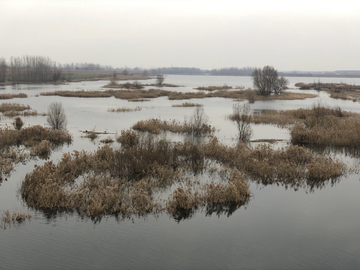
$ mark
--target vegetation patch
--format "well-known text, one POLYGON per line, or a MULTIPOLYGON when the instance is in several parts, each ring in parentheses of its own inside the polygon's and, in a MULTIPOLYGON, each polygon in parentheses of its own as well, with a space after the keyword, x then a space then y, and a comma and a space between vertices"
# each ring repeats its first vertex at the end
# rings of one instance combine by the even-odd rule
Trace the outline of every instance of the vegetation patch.
POLYGON ((26 220, 31 218, 31 216, 30 214, 26 214, 22 212, 18 211, 14 211, 12 214, 7 210, 2 214, 1 219, 0 228, 6 229, 7 226, 10 226, 11 223, 16 224, 18 224, 26 220))
POLYGON ((21 93, 17 94, 0 94, 0 99, 6 99, 21 98, 26 98, 28 97, 27 94, 21 93))
POLYGON ((163 139, 155 140, 153 136, 140 136, 136 140, 133 131, 124 131, 121 136, 122 144, 121 148, 115 150, 106 145, 91 153, 83 151, 64 154, 61 160, 57 165, 50 161, 41 166, 35 166, 34 170, 26 175, 20 189, 22 197, 30 207, 48 211, 76 211, 81 215, 97 218, 109 214, 126 216, 137 215, 147 215, 151 213, 167 212, 178 220, 188 217, 198 208, 206 209, 207 213, 230 213, 249 201, 250 196, 248 179, 266 184, 281 184, 286 186, 314 188, 331 179, 335 179, 343 174, 346 170, 345 166, 338 160, 317 155, 299 146, 289 146, 278 150, 266 145, 259 145, 256 149, 251 149, 241 142, 233 146, 221 145, 216 137, 202 145, 190 143, 171 143, 163 139), (208 165, 215 162, 225 169, 218 171, 223 183, 216 182, 197 184, 189 176, 215 169, 208 165), (156 195, 169 190, 173 185, 175 189, 164 201, 156 195))
POLYGON ((199 87, 193 89, 204 91, 209 91, 224 90, 228 90, 234 88, 231 86, 224 85, 222 86, 215 86, 199 87))
POLYGON ((151 89, 145 90, 142 89, 138 90, 116 90, 94 91, 60 91, 41 93, 41 95, 48 96, 54 95, 68 97, 91 97, 95 98, 100 97, 110 97, 114 96, 115 98, 128 100, 141 99, 149 99, 167 96, 169 100, 179 100, 199 98, 209 98, 214 97, 229 98, 237 100, 245 100, 250 98, 251 96, 253 100, 289 100, 310 98, 317 97, 314 94, 285 92, 280 95, 272 95, 266 96, 258 95, 257 90, 225 90, 215 91, 207 93, 203 92, 180 92, 157 89, 151 89))
POLYGON ((185 102, 181 104, 175 104, 171 106, 173 107, 195 107, 202 106, 204 105, 197 103, 185 102))
POLYGON ((138 106, 136 107, 124 107, 112 108, 108 108, 108 111, 111 112, 127 112, 138 111, 142 110, 142 107, 138 106))

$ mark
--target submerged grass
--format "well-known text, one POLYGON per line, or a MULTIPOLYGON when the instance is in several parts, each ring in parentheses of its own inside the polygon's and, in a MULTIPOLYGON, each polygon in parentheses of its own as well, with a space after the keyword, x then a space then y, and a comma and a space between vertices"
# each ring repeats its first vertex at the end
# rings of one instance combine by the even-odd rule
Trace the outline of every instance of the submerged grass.
POLYGON ((31 218, 31 216, 30 214, 26 214, 22 212, 18 211, 14 211, 12 214, 7 210, 2 214, 1 219, 0 228, 6 229, 7 225, 9 225, 12 223, 16 223, 18 224, 26 220, 31 218))
POLYGON ((111 112, 129 112, 138 111, 142 110, 143 107, 138 106, 136 107, 124 107, 112 108, 108 108, 108 111, 111 112))

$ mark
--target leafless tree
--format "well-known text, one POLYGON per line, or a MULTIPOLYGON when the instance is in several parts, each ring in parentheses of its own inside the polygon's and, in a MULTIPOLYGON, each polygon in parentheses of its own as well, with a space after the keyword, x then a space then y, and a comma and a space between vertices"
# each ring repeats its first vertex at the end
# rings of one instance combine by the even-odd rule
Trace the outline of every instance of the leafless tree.
POLYGON ((197 136, 201 136, 202 132, 203 134, 203 130, 208 124, 209 119, 208 117, 205 113, 203 107, 197 106, 199 107, 196 107, 193 113, 190 118, 189 123, 189 124, 191 127, 191 129, 192 135, 197 136))
POLYGON ((118 84, 117 79, 117 72, 115 71, 114 70, 112 76, 110 80, 110 85, 117 85, 118 84))
POLYGON ((252 114, 251 116, 250 107, 247 103, 242 105, 239 103, 237 103, 233 105, 233 114, 229 115, 228 118, 236 123, 236 124, 238 131, 238 136, 239 140, 245 141, 249 141, 253 133, 251 126, 252 114))
POLYGON ((59 102, 53 102, 55 103, 51 103, 48 109, 48 114, 47 121, 53 130, 61 130, 66 129, 67 122, 67 118, 64 110, 61 103, 59 102))
POLYGON ((0 82, 5 82, 7 73, 7 64, 5 59, 4 58, 0 58, 0 82))
POLYGON ((156 80, 156 84, 160 86, 163 84, 165 77, 164 79, 164 75, 160 74, 158 74, 156 80))
POLYGON ((271 66, 266 66, 261 69, 262 68, 256 68, 252 74, 253 83, 254 87, 258 90, 261 95, 269 95, 273 93, 276 94, 281 94, 288 84, 289 83, 287 79, 283 77, 279 77, 277 71, 271 66))

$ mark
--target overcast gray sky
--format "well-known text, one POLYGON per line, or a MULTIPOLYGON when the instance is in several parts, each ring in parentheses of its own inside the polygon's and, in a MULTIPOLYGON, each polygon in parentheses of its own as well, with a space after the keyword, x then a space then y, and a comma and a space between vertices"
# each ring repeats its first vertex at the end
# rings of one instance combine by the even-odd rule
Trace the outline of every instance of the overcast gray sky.
POLYGON ((0 57, 5 57, 8 61, 11 56, 36 55, 48 56, 59 63, 80 62, 89 62, 113 65, 114 67, 137 66, 147 68, 153 67, 174 66, 208 68, 258 66, 271 65, 280 70, 315 70, 360 69, 360 0, 236 0, 90 0, 0 0, 0 57))

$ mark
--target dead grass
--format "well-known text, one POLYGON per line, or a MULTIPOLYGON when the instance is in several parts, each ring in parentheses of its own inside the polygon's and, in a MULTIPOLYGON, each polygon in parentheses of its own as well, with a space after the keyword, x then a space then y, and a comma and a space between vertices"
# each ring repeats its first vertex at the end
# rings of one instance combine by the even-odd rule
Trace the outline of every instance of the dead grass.
MULTIPOLYGON (((149 132, 154 134, 158 134, 164 131, 168 131, 176 133, 182 133, 193 134, 194 128, 190 122, 182 122, 175 120, 169 120, 169 121, 158 119, 153 118, 146 120, 141 120, 132 126, 132 129, 139 131, 145 132, 149 132)), ((203 124, 199 129, 199 135, 210 135, 215 132, 215 128, 207 124, 203 124)))
POLYGON ((131 131, 125 131, 120 135, 122 146, 118 149, 111 149, 107 144, 93 153, 73 151, 73 154, 65 153, 57 165, 50 161, 41 166, 35 165, 34 170, 26 175, 20 190, 22 197, 28 206, 47 211, 76 211, 81 215, 98 218, 104 215, 120 215, 126 217, 133 215, 146 215, 165 211, 178 220, 191 216, 197 208, 205 209, 208 215, 214 212, 230 214, 239 207, 247 203, 250 197, 248 178, 263 184, 280 184, 293 187, 321 187, 325 181, 339 177, 346 171, 346 167, 338 160, 317 155, 300 146, 290 146, 279 149, 275 149, 267 145, 259 145, 256 149, 251 149, 241 142, 234 146, 221 145, 215 137, 203 145, 189 143, 171 143, 163 139, 157 140, 152 136, 138 136, 131 131), (224 183, 214 183, 197 184, 188 178, 191 172, 203 172, 214 169, 208 165, 215 162, 225 168, 219 172, 224 183), (179 185, 166 201, 153 195, 165 190, 175 184, 179 185))
POLYGON ((0 99, 6 99, 21 98, 26 98, 28 97, 27 94, 21 93, 17 94, 0 94, 0 99))
POLYGON ((66 143, 71 143, 72 139, 70 133, 66 131, 60 130, 52 130, 48 128, 45 128, 39 125, 36 125, 18 130, 14 130, 10 129, 0 130, 0 148, 4 148, 10 146, 23 145, 28 146, 32 146, 36 145, 45 139, 55 145, 58 145, 66 143))
POLYGON ((55 96, 70 97, 89 98, 97 98, 112 97, 113 95, 114 94, 110 91, 90 91, 81 90, 77 91, 62 91, 48 92, 44 92, 39 95, 46 96, 55 96))
POLYGON ((102 143, 109 144, 110 144, 114 142, 114 139, 110 137, 107 137, 99 141, 102 143))
POLYGON ((193 89, 204 91, 211 91, 224 90, 228 90, 234 88, 231 86, 223 85, 225 86, 216 86, 200 87, 195 88, 193 89))
POLYGON ((131 101, 149 99, 167 96, 169 100, 181 100, 199 98, 209 98, 213 97, 230 98, 236 100, 245 100, 249 98, 249 95, 253 95, 255 100, 289 100, 311 98, 316 97, 316 95, 304 93, 297 93, 285 92, 280 95, 261 96, 257 94, 255 90, 238 90, 232 91, 226 90, 214 91, 209 93, 201 92, 180 92, 157 89, 149 89, 147 90, 117 90, 95 91, 60 91, 41 93, 41 95, 48 96, 54 95, 68 97, 86 97, 90 98, 109 97, 113 96, 116 98, 123 99, 131 101))
POLYGON ((128 102, 143 102, 150 101, 150 99, 139 98, 135 98, 133 99, 129 99, 128 102))
POLYGON ((142 107, 138 106, 136 107, 124 107, 112 108, 108 108, 108 111, 111 112, 129 112, 138 111, 142 110, 142 107))
POLYGON ((50 142, 47 140, 43 140, 38 144, 33 146, 31 149, 30 155, 33 156, 37 156, 46 159, 49 155, 51 151, 50 142))
POLYGON ((196 103, 187 102, 180 104, 175 104, 171 106, 173 107, 196 107, 203 106, 202 104, 196 103))
POLYGON ((18 103, 2 103, 0 106, 0 112, 5 113, 3 112, 8 112, 13 111, 18 112, 22 111, 29 110, 31 109, 29 105, 22 105, 18 103))
POLYGON ((20 223, 26 220, 31 218, 31 216, 30 214, 26 214, 22 212, 18 211, 14 211, 12 214, 7 210, 2 214, 1 219, 0 227, 4 229, 6 229, 7 225, 10 225, 10 223, 20 223))

